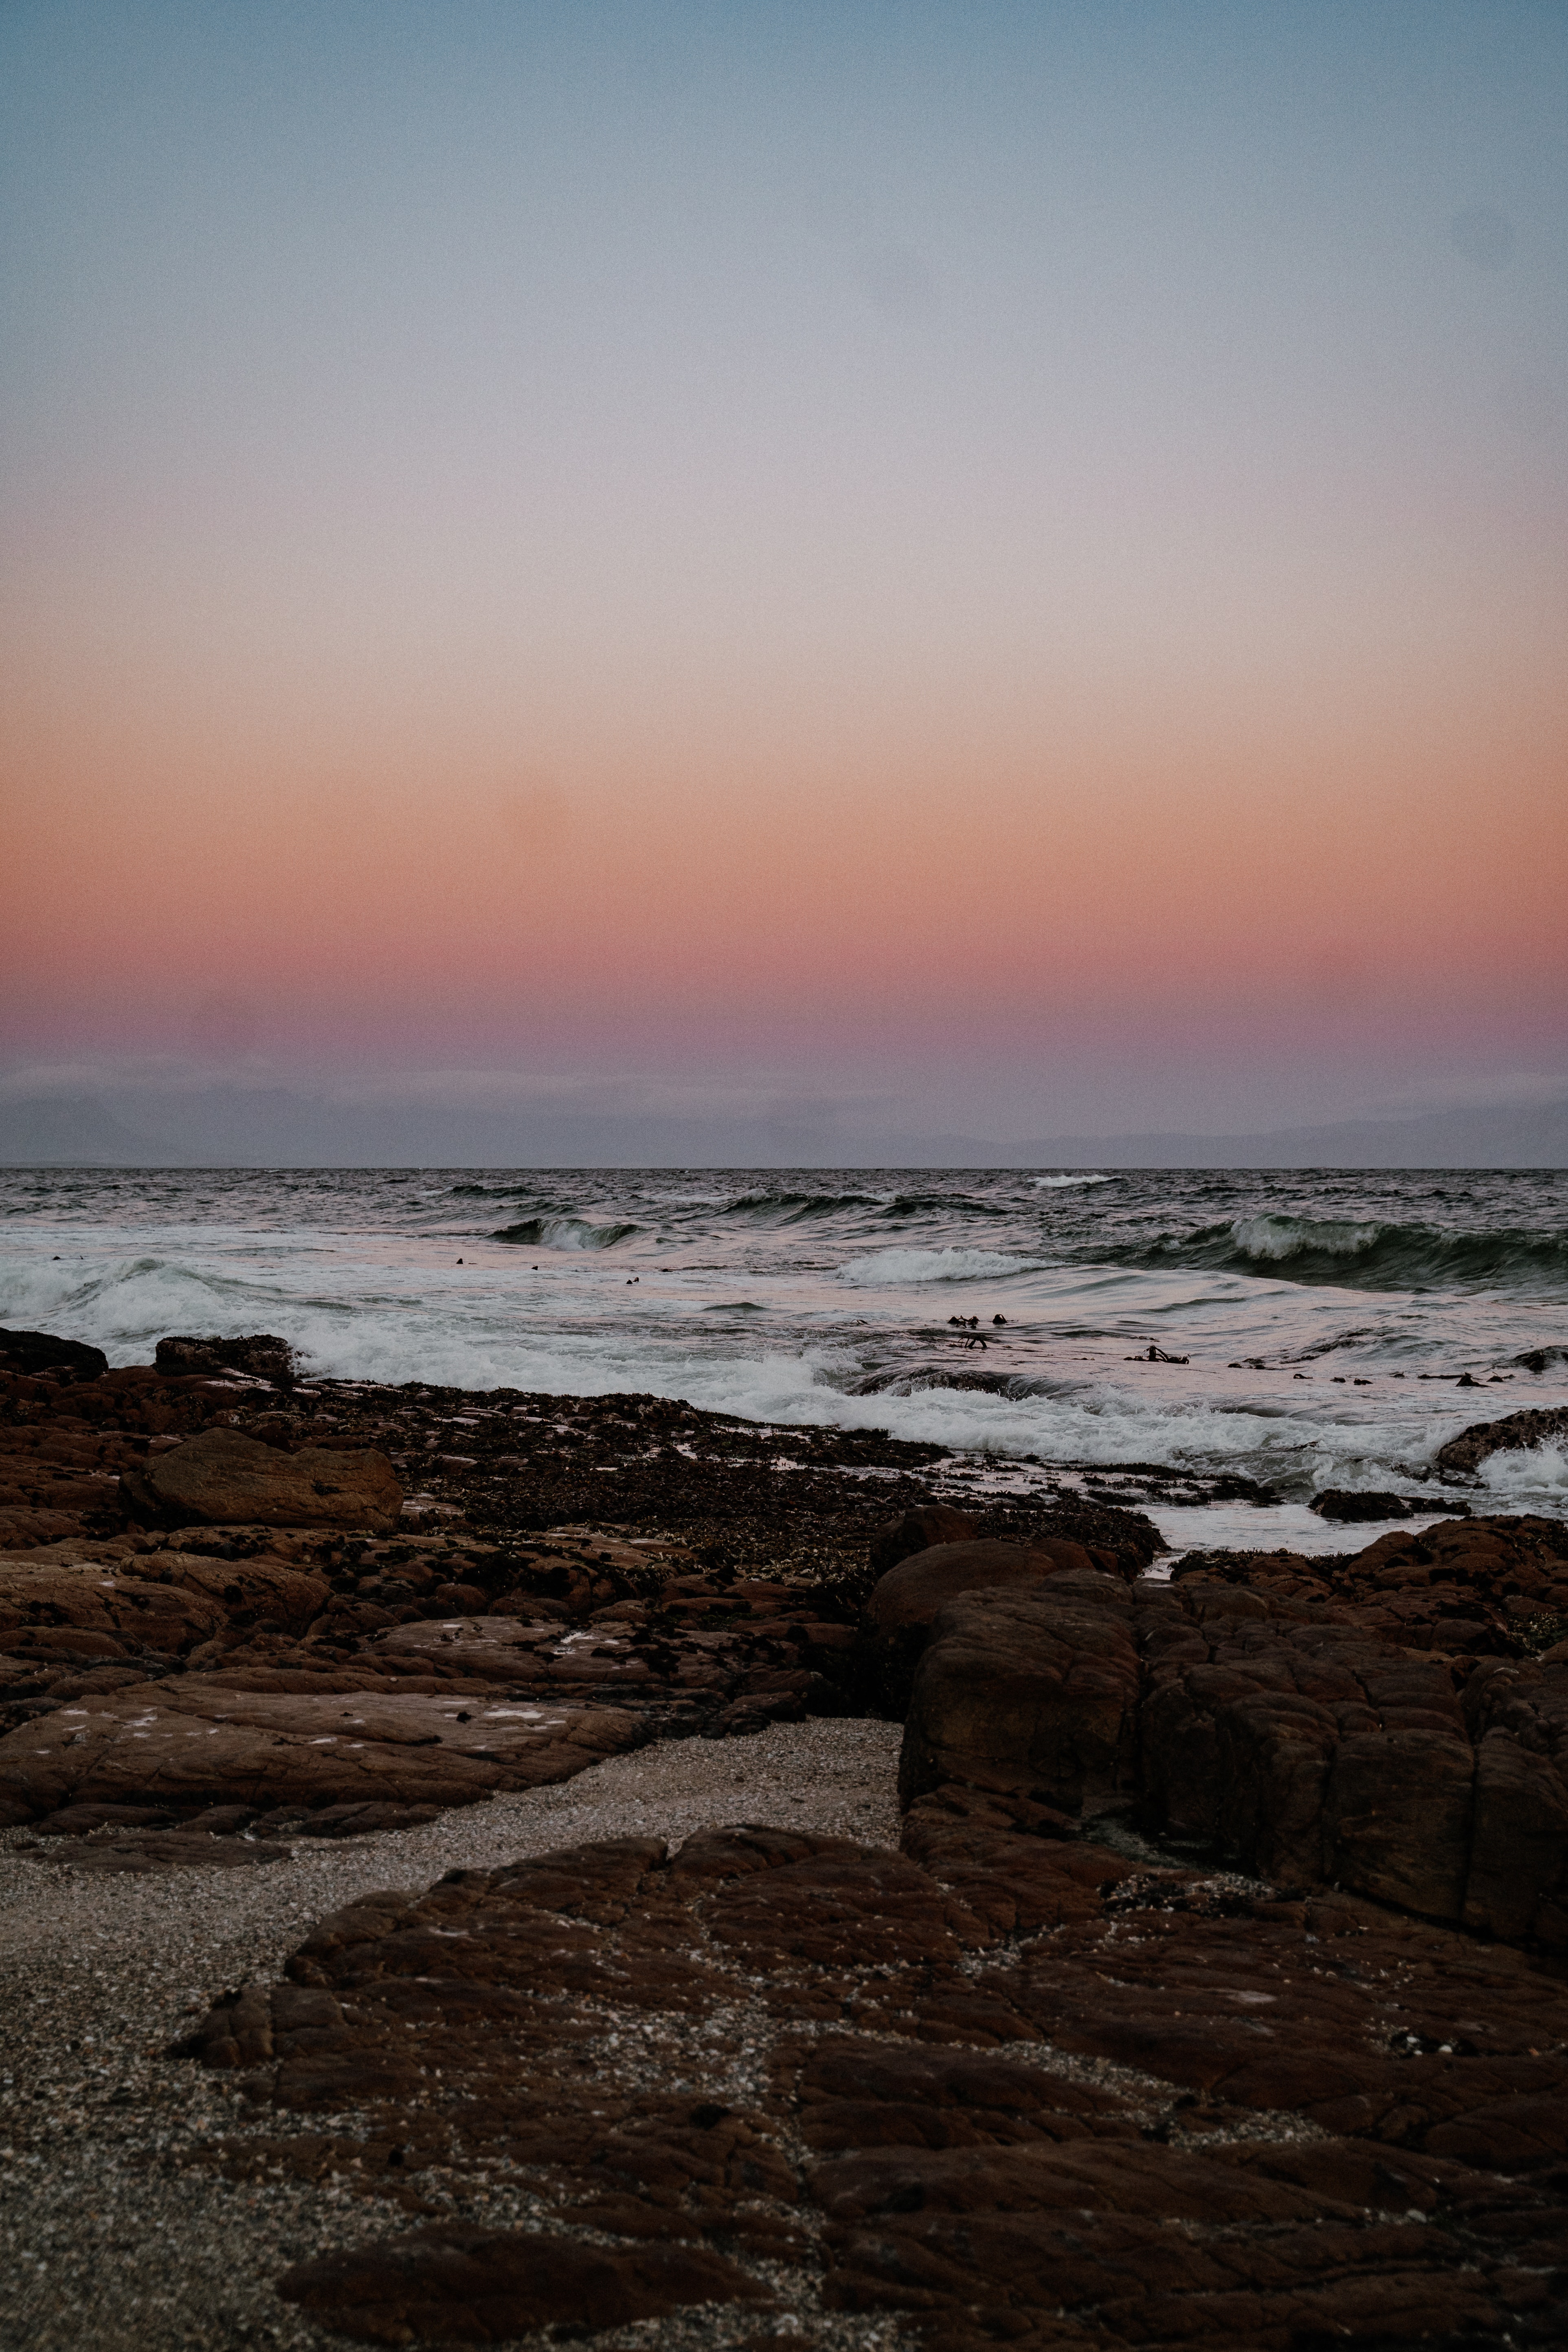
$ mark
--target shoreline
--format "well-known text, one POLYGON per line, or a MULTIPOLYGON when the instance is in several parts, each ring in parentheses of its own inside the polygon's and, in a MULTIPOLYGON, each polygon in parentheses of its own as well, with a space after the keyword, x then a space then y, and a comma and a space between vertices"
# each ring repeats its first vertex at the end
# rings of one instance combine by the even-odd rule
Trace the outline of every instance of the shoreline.
POLYGON ((1531 1517, 1341 1527, 1339 1553, 1161 1550, 1173 1474, 1143 1466, 984 1495, 939 1450, 858 1433, 774 1429, 649 1398, 577 1399, 295 1379, 273 1341, 172 1342, 163 1370, 5 1378, 14 1465, 74 1505, 73 1531, 0 1554, 8 1678, 0 1765, 0 1942, 13 1979, 5 2222, 28 2352, 205 2352, 449 2338, 542 2348, 563 2322, 608 2352, 912 2349, 936 2313, 945 2352, 1012 2338, 1085 2352, 1227 2332, 1217 2284, 1228 2264, 1273 2315, 1259 2342, 1354 2331, 1398 2289, 1397 2342, 1428 2337, 1458 2293, 1483 2330, 1568 2321, 1550 2278, 1568 2239, 1550 2147, 1517 2148, 1568 2096, 1568 1864, 1531 1828, 1568 1714, 1568 1529, 1531 1517), (1130 2337, 1114 2314, 1126 2292, 1168 2301, 1130 2337))

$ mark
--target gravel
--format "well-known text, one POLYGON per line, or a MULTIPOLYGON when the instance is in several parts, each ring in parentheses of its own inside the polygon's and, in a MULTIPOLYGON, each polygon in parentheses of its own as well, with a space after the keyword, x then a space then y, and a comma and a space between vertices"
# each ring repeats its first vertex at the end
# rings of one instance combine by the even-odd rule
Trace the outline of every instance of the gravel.
MULTIPOLYGON (((384 1887, 421 1890, 453 1867, 489 1867, 589 1839, 656 1834, 678 1844, 700 1829, 749 1822, 794 1827, 896 1849, 900 1831, 894 1791, 900 1727, 865 1720, 815 1720, 735 1741, 673 1741, 611 1759, 569 1782, 449 1812, 427 1827, 333 1844, 300 1840, 289 1863, 259 1871, 185 1870, 166 1875, 79 1874, 17 1852, 18 1832, 0 1836, 0 1941, 7 1993, 0 2068, 0 2345, 8 2352, 218 2352, 251 2345, 302 2352, 342 2352, 342 2346, 278 2299, 271 2282, 288 2266, 332 2247, 385 2235, 399 2219, 369 2201, 310 2184, 227 2181, 192 2158, 205 2142, 281 2125, 239 2105, 230 2080, 163 2054, 216 1994, 247 1980, 271 1980, 314 1921, 358 1895, 384 1887)), ((739 2337, 841 2352, 889 2352, 907 2340, 895 2321, 820 2312, 801 2274, 778 2273, 794 2308, 746 2316, 723 2309, 625 2327, 600 2342, 679 2352, 722 2352, 739 2337)), ((500 2183, 484 2219, 502 2227, 543 2217, 535 2199, 500 2183)))

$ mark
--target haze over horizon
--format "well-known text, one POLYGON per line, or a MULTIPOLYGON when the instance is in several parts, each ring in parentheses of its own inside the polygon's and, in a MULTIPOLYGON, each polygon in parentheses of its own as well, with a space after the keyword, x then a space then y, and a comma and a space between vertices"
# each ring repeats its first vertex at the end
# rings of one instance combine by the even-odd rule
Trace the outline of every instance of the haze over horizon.
POLYGON ((1568 16, 1548 5, 197 5, 19 1, 1 19, 5 694, 0 1102, 302 1099, 907 1136, 1245 1134, 1467 1108, 1507 1119, 1568 1098, 1568 16))

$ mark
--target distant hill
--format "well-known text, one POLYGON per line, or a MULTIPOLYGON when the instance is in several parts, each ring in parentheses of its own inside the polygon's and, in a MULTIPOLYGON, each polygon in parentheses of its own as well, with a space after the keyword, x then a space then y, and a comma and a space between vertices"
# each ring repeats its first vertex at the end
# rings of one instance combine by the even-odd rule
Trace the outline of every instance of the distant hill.
POLYGON ((1043 1140, 1027 1145, 1016 1164, 1067 1167, 1277 1168, 1568 1168, 1568 1101, 1525 1108, 1490 1108, 1447 1110, 1401 1120, 1361 1120, 1253 1134, 1218 1136, 1170 1133, 1043 1140))
POLYGON ((1239 1135, 1172 1133, 1038 1139, 1013 1145, 949 1134, 898 1136, 788 1118, 734 1120, 447 1108, 423 1102, 360 1106, 289 1090, 216 1087, 189 1092, 145 1092, 108 1104, 90 1097, 0 1097, 0 1165, 158 1166, 1001 1168, 1568 1168, 1568 1101, 1529 1108, 1455 1109, 1399 1120, 1363 1120, 1239 1135))

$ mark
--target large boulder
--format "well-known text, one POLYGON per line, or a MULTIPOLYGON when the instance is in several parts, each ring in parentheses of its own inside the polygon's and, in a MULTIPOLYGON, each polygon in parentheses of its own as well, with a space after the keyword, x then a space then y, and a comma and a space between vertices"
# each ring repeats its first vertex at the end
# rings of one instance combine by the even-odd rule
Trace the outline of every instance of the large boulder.
POLYGON ((1065 1570, 1092 1573, 1094 1565, 1083 1547, 1066 1538, 1041 1538, 1026 1545, 995 1538, 943 1542, 905 1559, 877 1583, 866 1608, 867 1622, 880 1634, 913 1627, 929 1628, 942 1607, 970 1590, 1034 1582, 1065 1570))
POLYGON ((1379 2347, 1379 2352, 1564 2341, 1563 2172, 1568 1990, 1506 1950, 1396 1919, 1352 1896, 1292 1901, 1181 1870, 1152 1870, 1084 1840, 1039 1838, 993 1803, 983 1869, 966 1862, 972 1822, 915 1861, 809 1833, 745 1826, 698 1833, 672 1858, 660 1839, 623 1837, 486 1870, 457 1869, 425 1892, 369 1892, 313 1927, 275 1980, 221 1993, 179 2048, 237 2084, 221 2157, 228 2179, 330 2189, 341 2217, 331 2244, 278 2282, 318 2329, 372 2342, 495 2342, 551 2326, 602 2343, 643 2315, 648 2341, 749 2347, 898 2338, 950 2352, 1127 2352, 1127 2347, 1379 2347), (526 2229, 480 2227, 497 2179, 524 2170, 526 2229), (720 2308, 759 2274, 787 2306, 783 2318, 720 2308))
POLYGON ((968 1591, 1034 1583, 1064 1569, 1089 1570, 1094 1566, 1084 1548, 1066 1538, 1043 1538, 1026 1545, 996 1538, 942 1541, 906 1557, 881 1577, 869 1598, 862 1621, 860 1678, 870 1702, 889 1719, 901 1718, 907 1711, 915 1672, 934 1619, 944 1604, 968 1591))
POLYGON ((294 1352, 287 1340, 275 1334, 258 1333, 236 1337, 171 1335, 158 1341, 155 1351, 156 1370, 164 1376, 184 1376, 230 1370, 291 1389, 295 1373, 294 1352))
POLYGON ((868 1544, 868 1565, 879 1578, 907 1558, 932 1547, 964 1542, 977 1535, 975 1522, 950 1506, 933 1502, 911 1507, 875 1530, 868 1544))
POLYGON ((1064 1570, 1051 1577, 972 1591, 948 1602, 938 1614, 915 1676, 900 1758, 900 1801, 904 1808, 944 1783, 1023 1794, 1068 1814, 1089 1816, 1129 1804, 1135 1793, 1139 1671, 1131 1598, 1123 1580, 1091 1572, 1064 1570))
POLYGON ((1458 1919, 1463 1906, 1471 1832, 1473 1759, 1447 1659, 1417 1656, 1374 1633, 1312 1614, 1302 1604, 1220 1584, 1181 1587, 1182 1614, 1148 1624, 1142 1643, 1149 1685, 1143 1719, 1142 1775, 1151 1821, 1163 1833, 1271 1878, 1305 1885, 1331 1881, 1436 1918, 1458 1919))
POLYGON ((1568 1658, 1551 1654, 1541 1663, 1483 1660, 1467 1684, 1463 1698, 1476 1755, 1473 1837, 1463 1916, 1467 1926, 1503 1939, 1534 1941, 1555 1952, 1568 1952, 1568 1658))
POLYGON ((1474 1424, 1443 1444, 1434 1456, 1434 1468, 1445 1479, 1470 1478, 1491 1454, 1500 1451, 1526 1450, 1568 1437, 1568 1409, 1525 1410, 1493 1422, 1474 1424))
POLYGON ((49 1372, 74 1381, 97 1380, 108 1370, 108 1358, 100 1349, 84 1343, 37 1331, 0 1328, 0 1370, 29 1375, 49 1372))
POLYGON ((388 1532, 396 1525, 402 1507, 402 1491, 389 1460, 376 1450, 346 1452, 310 1447, 289 1454, 230 1429, 206 1430, 121 1479, 121 1498, 133 1515, 171 1526, 198 1524, 344 1528, 388 1532))

